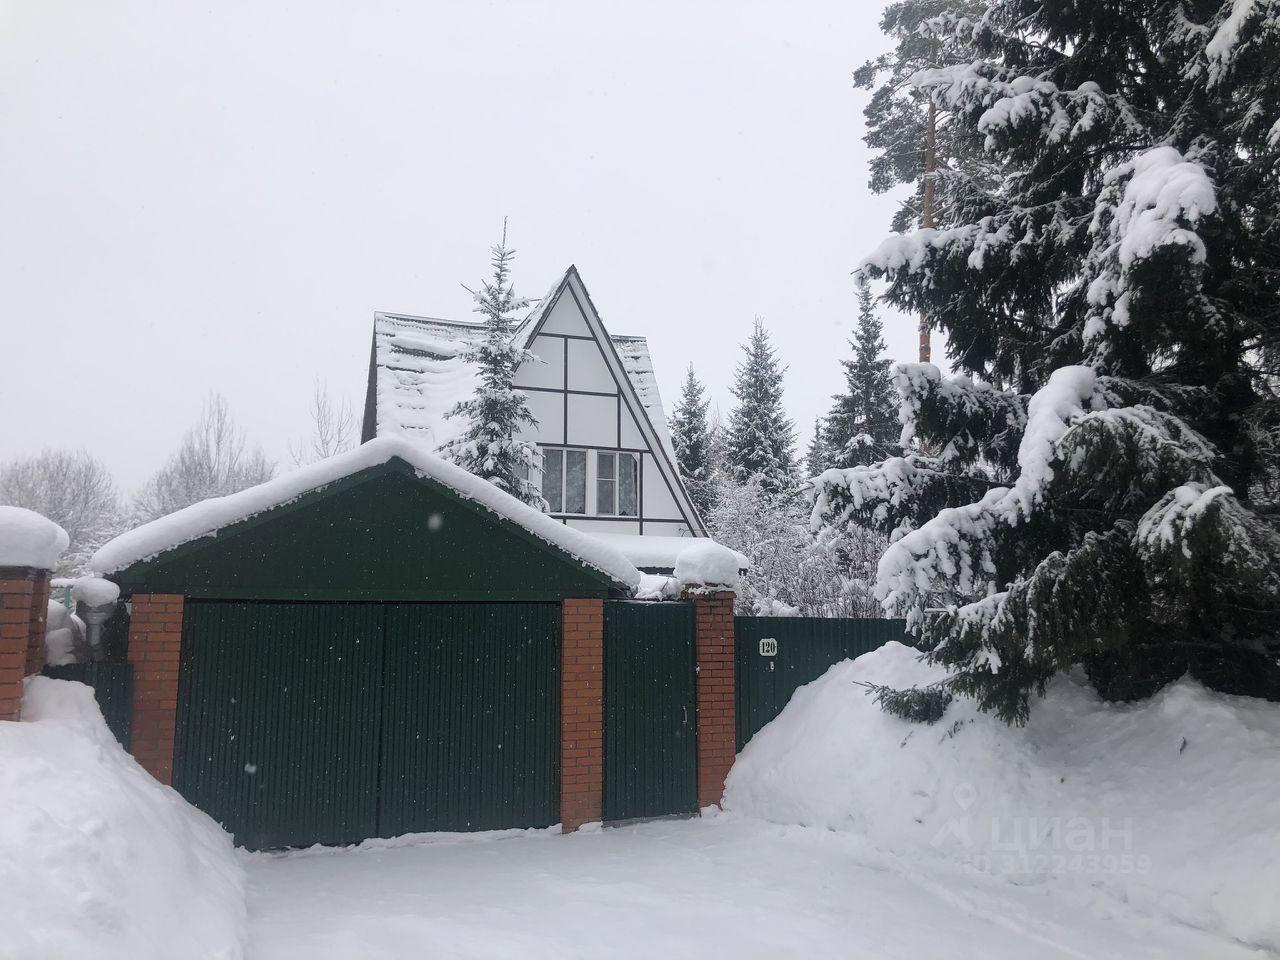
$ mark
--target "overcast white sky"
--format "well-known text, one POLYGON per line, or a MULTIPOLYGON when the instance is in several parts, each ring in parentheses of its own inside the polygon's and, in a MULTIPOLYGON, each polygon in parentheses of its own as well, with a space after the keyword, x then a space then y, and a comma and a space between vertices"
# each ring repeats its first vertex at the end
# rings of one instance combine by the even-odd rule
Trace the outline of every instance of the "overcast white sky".
MULTIPOLYGON (((865 95, 851 88, 850 71, 881 48, 879 0, 635 2, 231 2, 0 0, 0 461, 52 445, 85 446, 107 462, 127 490, 144 480, 174 446, 212 387, 223 392, 252 439, 285 462, 289 441, 308 432, 308 400, 316 376, 361 408, 374 309, 466 318, 472 305, 460 284, 479 281, 505 214, 510 217, 519 292, 536 298, 569 263, 576 263, 610 331, 648 336, 668 412, 691 361, 727 415, 729 378, 754 315, 763 316, 789 366, 785 400, 804 441, 837 387, 855 312, 851 268, 887 230, 893 201, 868 194, 861 111, 865 95)), ((885 332, 893 358, 914 359, 912 321, 894 316, 885 332)))

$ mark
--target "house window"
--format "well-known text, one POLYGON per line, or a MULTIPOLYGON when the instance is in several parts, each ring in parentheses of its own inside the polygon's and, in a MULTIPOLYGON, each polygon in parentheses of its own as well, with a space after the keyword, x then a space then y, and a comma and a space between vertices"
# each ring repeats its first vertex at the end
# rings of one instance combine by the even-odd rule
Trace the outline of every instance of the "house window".
POLYGON ((596 460, 597 467, 596 486, 596 514, 604 516, 638 516, 638 460, 634 454, 626 453, 598 452, 596 460))
POLYGON ((542 493, 548 504, 550 513, 586 514, 586 451, 548 448, 543 450, 542 493))

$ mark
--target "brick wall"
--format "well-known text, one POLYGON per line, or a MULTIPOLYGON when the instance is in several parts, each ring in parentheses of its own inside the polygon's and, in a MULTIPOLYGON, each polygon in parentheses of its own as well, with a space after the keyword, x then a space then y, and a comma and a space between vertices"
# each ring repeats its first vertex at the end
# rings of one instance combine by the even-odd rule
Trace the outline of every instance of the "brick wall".
POLYGON ((695 615, 697 678, 697 705, 698 803, 700 807, 718 804, 722 798, 725 779, 735 759, 734 631, 733 609, 734 595, 731 591, 693 596, 695 615))
POLYGON ((602 814, 603 779, 603 677, 604 601, 599 599, 567 599, 563 601, 561 728, 561 821, 565 832, 573 831, 585 823, 600 821, 602 814))
POLYGON ((0 720, 16 720, 20 717, 24 675, 38 673, 44 666, 44 638, 50 575, 48 571, 25 567, 21 568, 0 568, 0 720))
POLYGON ((162 783, 171 784, 176 720, 178 677, 184 599, 181 595, 143 594, 132 596, 128 653, 129 661, 134 664, 132 731, 131 751, 140 764, 162 783))

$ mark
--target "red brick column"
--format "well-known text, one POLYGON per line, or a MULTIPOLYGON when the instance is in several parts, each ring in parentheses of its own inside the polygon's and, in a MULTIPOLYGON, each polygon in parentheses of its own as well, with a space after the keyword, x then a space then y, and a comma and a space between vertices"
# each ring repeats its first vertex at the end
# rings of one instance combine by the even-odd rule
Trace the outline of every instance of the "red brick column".
POLYGON ((567 599, 563 601, 561 724, 560 812, 563 831, 570 832, 587 823, 599 821, 602 816, 603 776, 603 676, 604 602, 600 599, 567 599))
POLYGON ((33 642, 43 646, 44 611, 40 611, 39 634, 33 641, 33 611, 40 592, 38 584, 42 581, 47 585, 49 575, 47 571, 26 567, 0 567, 0 720, 16 721, 20 717, 24 678, 33 642))
POLYGON ((134 665, 134 673, 131 751, 140 764, 162 783, 171 784, 176 720, 178 677, 184 599, 182 595, 141 594, 132 596, 128 650, 129 661, 134 665))
POLYGON ((35 570, 36 577, 33 586, 29 617, 29 629, 25 668, 26 675, 39 674, 45 666, 46 654, 45 638, 51 583, 51 575, 49 571, 35 570))
POLYGON ((695 609, 697 680, 697 711, 698 803, 700 807, 718 804, 722 799, 725 780, 735 759, 735 702, 733 592, 719 592, 691 596, 695 609))

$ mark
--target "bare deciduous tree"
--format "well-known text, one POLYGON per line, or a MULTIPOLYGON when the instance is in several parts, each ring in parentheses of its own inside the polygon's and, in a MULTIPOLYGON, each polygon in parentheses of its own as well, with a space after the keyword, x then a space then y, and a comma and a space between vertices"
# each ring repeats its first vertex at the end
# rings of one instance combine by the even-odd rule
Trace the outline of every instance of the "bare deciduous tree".
POLYGON ((133 505, 134 518, 138 523, 163 516, 208 498, 227 495, 270 479, 275 467, 258 448, 247 449, 245 435, 232 418, 225 398, 213 391, 209 396, 200 418, 185 434, 179 448, 136 496, 133 505))
POLYGON ((824 617, 880 617, 884 615, 870 591, 876 562, 884 544, 881 538, 867 530, 864 537, 849 531, 840 538, 817 538, 809 530, 807 505, 803 496, 792 492, 770 493, 756 476, 741 486, 722 481, 707 522, 713 537, 719 542, 746 555, 750 563, 739 590, 737 606, 741 613, 760 615, 791 614, 824 617))
POLYGON ((60 525, 68 534, 71 543, 59 564, 56 574, 67 575, 81 571, 96 548, 122 529, 121 501, 112 476, 104 465, 84 450, 75 451, 47 449, 35 456, 12 461, 0 469, 0 504, 23 507, 39 513, 60 525))
POLYGON ((336 402, 330 397, 326 384, 317 379, 314 388, 311 409, 313 432, 308 440, 290 446, 290 453, 295 465, 299 467, 344 452, 352 448, 355 431, 355 416, 347 400, 343 397, 336 402))

